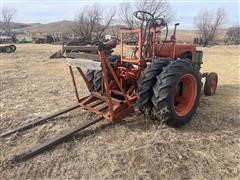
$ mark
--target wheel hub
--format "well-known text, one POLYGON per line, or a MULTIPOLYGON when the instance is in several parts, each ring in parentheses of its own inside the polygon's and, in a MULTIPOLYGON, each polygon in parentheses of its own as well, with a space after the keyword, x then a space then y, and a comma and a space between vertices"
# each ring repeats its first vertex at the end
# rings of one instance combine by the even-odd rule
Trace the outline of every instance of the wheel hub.
POLYGON ((216 89, 217 83, 215 78, 211 83, 211 92, 213 95, 216 89))
POLYGON ((184 74, 179 80, 175 88, 174 101, 174 105, 175 113, 179 116, 186 116, 191 110, 192 109, 196 99, 197 91, 197 82, 195 77, 191 74, 184 74))

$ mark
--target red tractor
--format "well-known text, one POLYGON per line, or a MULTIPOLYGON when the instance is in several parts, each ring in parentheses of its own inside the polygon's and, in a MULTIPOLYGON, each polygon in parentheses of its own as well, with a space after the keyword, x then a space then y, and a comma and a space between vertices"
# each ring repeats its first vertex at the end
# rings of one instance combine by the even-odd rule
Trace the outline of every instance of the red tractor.
POLYGON ((55 117, 80 107, 98 116, 97 118, 87 122, 50 140, 45 143, 41 144, 27 152, 15 157, 15 161, 23 160, 33 156, 50 147, 59 143, 70 136, 104 119, 115 122, 120 120, 134 112, 134 103, 136 102, 141 112, 146 115, 154 119, 165 121, 168 125, 176 127, 183 125, 190 121, 192 116, 198 107, 202 85, 201 79, 205 77, 204 93, 209 96, 214 94, 217 87, 218 77, 216 73, 201 73, 200 70, 202 62, 202 51, 197 51, 195 45, 186 45, 176 44, 176 28, 178 24, 175 24, 174 32, 170 39, 158 40, 158 36, 162 28, 167 28, 167 24, 165 20, 161 18, 156 18, 150 13, 143 11, 135 11, 134 16, 141 21, 141 28, 132 30, 128 29, 122 29, 120 33, 121 37, 121 55, 112 55, 112 48, 116 46, 116 41, 112 40, 104 43, 98 42, 93 42, 88 46, 83 40, 80 45, 65 46, 64 51, 67 57, 66 61, 69 66, 69 68, 77 101, 74 106, 40 119, 31 122, 1 134, 0 138, 13 133, 23 131, 49 121, 55 117), (80 97, 75 81, 76 73, 73 69, 74 67, 79 72, 86 84, 90 94, 84 97, 80 97), (138 44, 130 49, 130 47, 124 48, 124 38, 129 35, 138 38, 138 44), (87 73, 84 74, 81 68, 83 66, 88 67, 87 73))
MULTIPOLYGON (((156 18, 150 13, 143 11, 135 11, 134 16, 142 22, 140 29, 122 29, 120 33, 121 37, 121 53, 120 58, 110 56, 106 57, 100 49, 99 54, 103 70, 88 70, 86 78, 91 87, 103 95, 109 94, 110 97, 125 100, 126 108, 132 107, 132 103, 136 101, 139 108, 142 113, 156 120, 164 120, 168 125, 175 126, 185 125, 191 118, 193 114, 196 110, 199 103, 200 93, 202 85, 201 79, 206 76, 206 81, 204 87, 204 91, 205 95, 213 95, 216 90, 218 78, 217 73, 201 73, 200 70, 202 62, 202 51, 197 51, 195 45, 176 44, 176 29, 179 24, 175 24, 174 32, 170 39, 165 38, 165 40, 159 41, 157 38, 162 29, 166 27, 167 35, 168 29, 166 21, 162 18, 156 18), (124 50, 124 37, 130 34, 135 34, 138 38, 138 44, 132 50, 131 55, 125 57, 124 50), (107 64, 102 59, 106 59, 112 66, 104 68, 103 64, 107 64)), ((121 116, 128 115, 128 113, 123 113, 123 108, 119 111, 108 111, 107 119, 114 120, 118 119, 118 112, 121 116)))

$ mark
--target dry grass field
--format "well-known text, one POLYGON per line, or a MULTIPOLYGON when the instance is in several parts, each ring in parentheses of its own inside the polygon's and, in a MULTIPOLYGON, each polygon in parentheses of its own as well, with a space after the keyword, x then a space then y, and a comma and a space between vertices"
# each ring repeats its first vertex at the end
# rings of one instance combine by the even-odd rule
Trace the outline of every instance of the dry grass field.
MULTIPOLYGON (((230 179, 240 179, 240 116, 239 111, 240 107, 239 80, 240 64, 239 60, 240 46, 215 46, 204 49, 204 62, 202 71, 216 71, 219 75, 219 82, 217 91, 215 96, 209 97, 202 95, 200 104, 191 122, 185 126, 178 129, 174 129, 147 119, 137 111, 131 116, 116 124, 109 124, 105 121, 77 134, 67 141, 25 162, 14 164, 9 160, 14 156, 27 150, 31 147, 48 139, 66 130, 74 127, 89 117, 89 113, 83 110, 77 110, 59 117, 52 121, 38 127, 0 139, 0 179, 88 179, 230 179)), ((0 54, 0 79, 1 83, 0 90, 0 133, 27 122, 36 117, 43 116, 74 104, 75 99, 68 68, 62 60, 51 60, 47 58, 61 46, 25 44, 17 46, 17 53, 7 54, 0 54)), ((88 92, 80 79, 78 85, 80 89, 80 94, 84 95, 88 92)))

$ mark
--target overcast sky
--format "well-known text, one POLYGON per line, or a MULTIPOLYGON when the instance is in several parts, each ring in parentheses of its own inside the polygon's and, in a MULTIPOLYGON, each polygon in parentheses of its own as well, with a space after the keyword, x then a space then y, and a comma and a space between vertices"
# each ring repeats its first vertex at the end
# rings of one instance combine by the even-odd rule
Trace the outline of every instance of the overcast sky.
MULTIPOLYGON (((1 8, 6 7, 15 8, 17 11, 16 22, 31 23, 47 23, 56 21, 67 20, 73 20, 85 5, 89 5, 97 2, 105 8, 116 10, 118 9, 119 5, 124 0, 115 0, 113 1, 107 0, 71 0, 12 0, 0 0, 0 4, 1 8)), ((184 29, 194 29, 194 18, 201 9, 207 8, 213 10, 219 8, 224 8, 227 14, 227 18, 224 26, 230 26, 234 24, 239 24, 240 12, 240 5, 239 0, 177 0, 169 0, 170 4, 172 8, 176 13, 175 21, 181 23, 179 28, 184 29)), ((131 2, 131 0, 126 1, 131 2)), ((134 0, 132 2, 136 2, 134 0)))

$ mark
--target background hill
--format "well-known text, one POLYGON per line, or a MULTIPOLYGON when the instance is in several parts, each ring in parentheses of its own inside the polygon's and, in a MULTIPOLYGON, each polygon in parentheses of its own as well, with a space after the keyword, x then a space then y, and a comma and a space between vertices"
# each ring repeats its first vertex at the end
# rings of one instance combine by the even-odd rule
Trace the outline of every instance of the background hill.
MULTIPOLYGON (((12 28, 16 30, 15 31, 20 33, 26 31, 26 32, 37 33, 41 33, 39 32, 46 33, 61 32, 63 33, 68 32, 72 29, 70 29, 73 22, 72 21, 62 20, 64 21, 59 21, 45 24, 39 23, 23 23, 13 22, 12 24, 12 28)), ((0 28, 2 23, 0 20, 0 28)))
POLYGON ((59 21, 46 24, 42 24, 38 23, 32 24, 29 26, 23 28, 22 30, 32 32, 41 32, 46 33, 63 32, 61 33, 69 32, 71 29, 70 28, 73 22, 72 21, 62 20, 64 21, 59 21))
MULTIPOLYGON (((14 22, 10 25, 12 25, 13 29, 20 29, 28 27, 31 27, 32 25, 33 24, 29 24, 21 23, 14 22)), ((0 28, 3 22, 0 21, 0 28)), ((40 23, 35 23, 38 24, 40 23)))
MULTIPOLYGON (((28 24, 24 23, 14 23, 12 24, 15 30, 20 33, 24 32, 37 33, 71 33, 71 27, 73 23, 73 21, 63 20, 64 21, 59 21, 45 24, 39 23, 32 23, 28 24)), ((177 41, 180 43, 193 43, 193 39, 198 36, 197 35, 197 31, 195 30, 186 30, 178 28, 176 35, 177 35, 177 41)), ((114 26, 110 26, 108 30, 105 32, 108 34, 114 35, 118 34, 120 27, 124 27, 120 25, 116 25, 114 26)), ((227 30, 228 29, 221 29, 218 34, 217 37, 219 43, 223 42, 224 37, 227 30)), ((168 34, 168 38, 172 35, 173 31, 171 30, 171 26, 168 34)), ((165 36, 165 30, 163 30, 162 35, 163 39, 165 36)), ((1 21, 0 24, 1 26, 1 21)))

